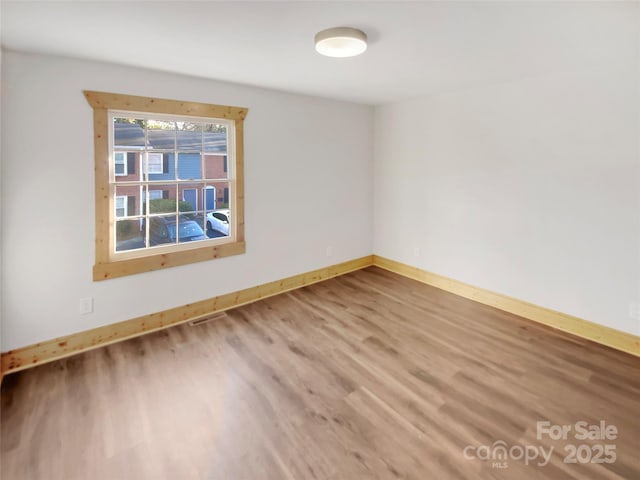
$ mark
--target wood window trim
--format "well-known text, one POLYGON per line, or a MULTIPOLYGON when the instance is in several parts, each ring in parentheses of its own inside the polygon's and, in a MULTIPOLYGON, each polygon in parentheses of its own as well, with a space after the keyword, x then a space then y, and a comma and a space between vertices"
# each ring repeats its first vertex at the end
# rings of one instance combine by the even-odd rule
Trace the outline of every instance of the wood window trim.
POLYGON ((93 280, 98 281, 220 258, 245 253, 244 220, 244 145, 243 122, 248 112, 247 108, 153 98, 93 91, 84 91, 85 98, 93 109, 95 165, 94 169, 95 195, 95 263, 93 269, 93 280), (235 206, 235 230, 234 241, 222 244, 196 244, 191 248, 169 251, 151 252, 146 256, 117 260, 113 259, 110 250, 110 239, 113 235, 114 227, 112 213, 114 209, 114 201, 109 180, 109 110, 121 110, 135 112, 227 119, 234 122, 235 176, 233 180, 232 199, 235 206))

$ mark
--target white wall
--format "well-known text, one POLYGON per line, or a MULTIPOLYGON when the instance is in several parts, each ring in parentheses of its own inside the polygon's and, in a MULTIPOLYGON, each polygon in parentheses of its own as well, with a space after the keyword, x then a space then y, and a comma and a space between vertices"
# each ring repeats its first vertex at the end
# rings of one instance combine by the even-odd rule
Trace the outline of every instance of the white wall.
POLYGON ((375 113, 374 182, 374 252, 416 267, 638 335, 640 322, 630 314, 630 301, 640 302, 640 112, 638 44, 612 45, 609 65, 590 66, 581 71, 556 73, 416 99, 377 108, 375 113))
POLYGON ((368 107, 114 65, 4 51, 2 58, 2 252, 3 260, 2 351, 189 303, 370 254, 372 250, 372 108, 368 107), (82 93, 84 89, 249 107, 245 126, 246 254, 207 262, 99 282, 91 281, 94 258, 94 209, 92 111, 82 93), (95 296, 95 314, 79 316, 79 298, 95 296), (334 249, 331 258, 326 257, 327 245, 334 249))

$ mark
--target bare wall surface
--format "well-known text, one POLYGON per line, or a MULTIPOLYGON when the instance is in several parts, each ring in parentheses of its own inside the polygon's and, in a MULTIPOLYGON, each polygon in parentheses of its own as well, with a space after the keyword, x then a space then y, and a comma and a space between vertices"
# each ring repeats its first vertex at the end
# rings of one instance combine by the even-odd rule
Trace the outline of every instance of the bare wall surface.
POLYGON ((128 319, 245 288, 370 254, 372 250, 372 111, 369 107, 121 66, 5 51, 2 56, 2 199, 2 254, 3 260, 2 351, 128 319), (245 128, 246 254, 222 259, 94 283, 91 276, 94 259, 93 114, 82 93, 84 89, 249 107, 245 128), (95 313, 79 315, 79 300, 84 297, 95 297, 95 313))
POLYGON ((619 41, 602 46, 611 50, 610 62, 568 72, 557 72, 396 103, 376 108, 374 160, 374 252, 416 267, 640 336, 640 321, 631 306, 640 299, 640 78, 637 30, 615 37, 619 41))

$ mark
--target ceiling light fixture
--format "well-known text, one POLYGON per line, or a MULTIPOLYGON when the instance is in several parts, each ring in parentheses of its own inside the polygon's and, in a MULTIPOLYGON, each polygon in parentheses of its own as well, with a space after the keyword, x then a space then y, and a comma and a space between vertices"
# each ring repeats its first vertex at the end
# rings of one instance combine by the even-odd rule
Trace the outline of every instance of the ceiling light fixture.
POLYGON ((333 57, 352 57, 363 53, 367 48, 367 35, 362 31, 354 28, 346 27, 337 27, 324 30, 315 35, 315 47, 317 52, 323 55, 333 57))

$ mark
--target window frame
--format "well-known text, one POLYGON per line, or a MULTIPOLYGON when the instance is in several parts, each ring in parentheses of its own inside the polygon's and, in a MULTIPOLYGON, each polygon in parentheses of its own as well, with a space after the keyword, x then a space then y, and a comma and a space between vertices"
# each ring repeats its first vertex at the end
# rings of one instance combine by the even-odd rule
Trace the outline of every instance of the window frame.
POLYGON ((244 120, 248 112, 247 108, 119 94, 91 91, 84 91, 85 98, 93 109, 95 172, 95 262, 93 269, 93 280, 98 281, 220 258, 245 253, 246 249, 244 233, 244 120), (110 180, 110 161, 109 114, 112 110, 136 113, 176 116, 187 116, 205 119, 221 119, 233 122, 234 131, 230 138, 229 150, 234 152, 233 176, 229 177, 231 197, 229 202, 232 206, 230 231, 231 235, 224 240, 216 239, 118 253, 112 252, 115 224, 115 186, 110 180))

